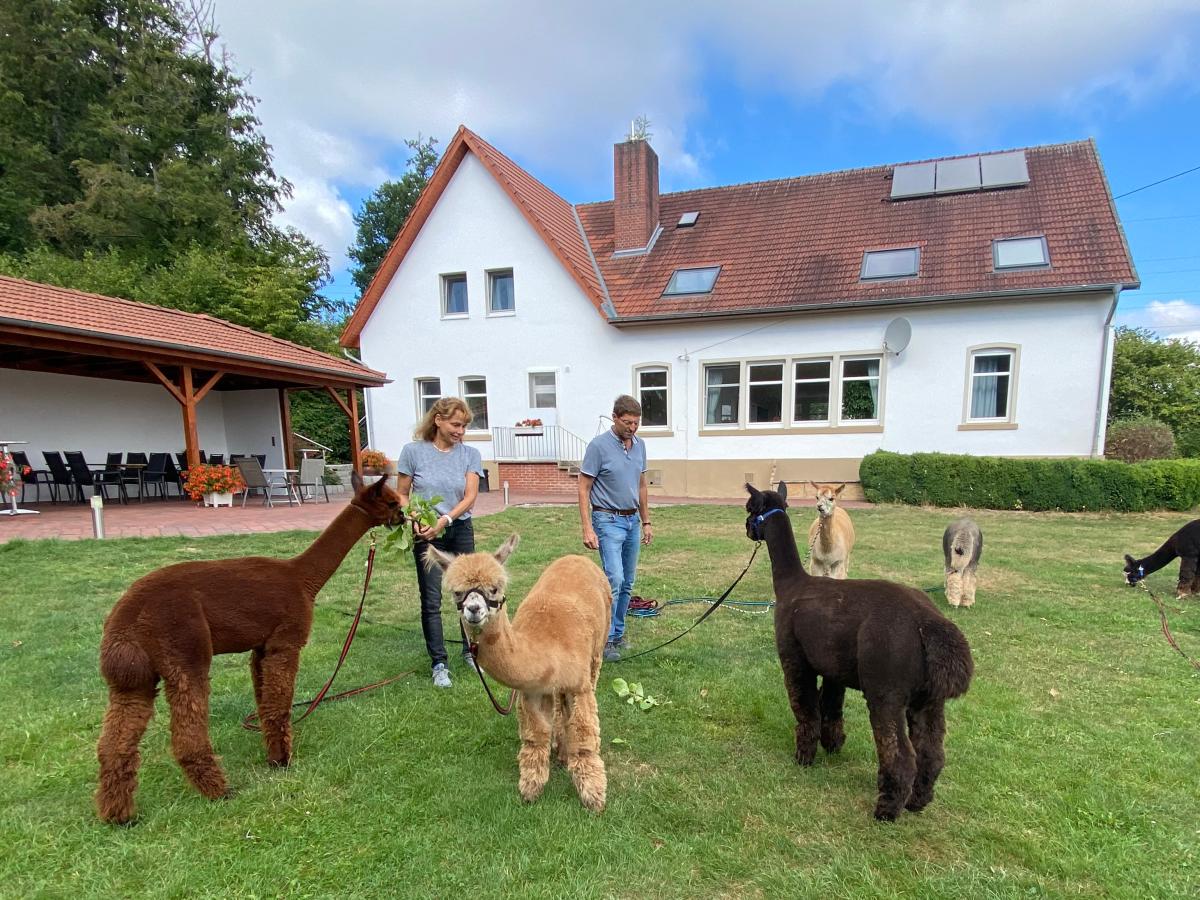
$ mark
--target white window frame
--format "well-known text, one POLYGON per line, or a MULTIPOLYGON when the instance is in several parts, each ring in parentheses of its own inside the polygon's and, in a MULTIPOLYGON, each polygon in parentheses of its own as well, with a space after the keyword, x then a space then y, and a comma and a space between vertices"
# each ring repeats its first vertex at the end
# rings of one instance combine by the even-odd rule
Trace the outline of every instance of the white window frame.
POLYGON ((667 297, 672 296, 697 296, 711 294, 720 275, 722 266, 706 266, 684 267, 674 270, 661 296, 667 297), (690 291, 677 289, 681 274, 699 273, 697 272, 710 272, 714 273, 707 289, 698 291, 690 291))
POLYGON ((781 358, 747 360, 743 368, 743 378, 745 389, 745 420, 747 428, 779 428, 785 426, 785 415, 787 407, 788 394, 787 383, 787 373, 789 369, 789 360, 781 358), (751 407, 750 394, 753 387, 775 385, 780 387, 780 413, 778 421, 770 421, 752 422, 749 417, 751 407), (780 380, 766 380, 751 381, 751 370, 756 366, 780 366, 780 380))
POLYGON ((533 409, 551 409, 558 410, 557 395, 558 382, 556 369, 529 369, 527 373, 527 379, 529 407, 533 409), (539 406, 536 401, 538 395, 546 392, 545 387, 539 388, 534 385, 535 376, 550 375, 553 379, 553 385, 551 390, 554 400, 550 406, 539 406))
POLYGON ((699 360, 699 408, 698 421, 700 430, 709 433, 723 431, 746 433, 762 430, 802 433, 806 431, 850 431, 854 429, 881 430, 884 422, 887 385, 887 354, 881 349, 859 351, 744 358, 699 360), (806 422, 794 419, 795 385, 795 363, 826 362, 830 365, 829 419, 806 422), (783 395, 783 412, 780 422, 749 422, 749 370, 752 365, 781 364, 784 372, 783 395), (848 419, 841 416, 845 381, 870 381, 870 376, 843 377, 846 362, 874 360, 879 362, 878 387, 876 409, 877 417, 869 419, 848 419), (738 401, 735 421, 728 423, 709 423, 707 419, 708 368, 724 366, 739 366, 738 401))
POLYGON ((516 315, 515 275, 512 268, 486 270, 487 316, 492 317, 510 317, 516 315), (493 308, 493 291, 496 278, 508 276, 513 282, 513 292, 512 296, 513 308, 498 310, 493 308))
POLYGON ((995 272, 1000 273, 1016 272, 1038 270, 1045 270, 1051 268, 1051 261, 1047 242, 1044 235, 1027 235, 992 240, 993 268, 995 272), (1001 245, 1019 242, 1032 242, 1039 241, 1042 249, 1042 262, 1017 264, 1001 265, 999 261, 1001 245))
POLYGON ((921 260, 921 246, 906 246, 904 247, 878 248, 864 251, 860 272, 860 281, 870 282, 906 279, 919 277, 921 260), (900 253, 912 253, 914 257, 913 271, 893 274, 867 275, 868 262, 873 257, 881 257, 900 253))
POLYGON ((465 272, 453 272, 440 274, 441 314, 441 319, 462 319, 469 318, 469 285, 467 276, 465 272), (464 284, 467 300, 467 308, 462 312, 448 312, 451 289, 451 284, 460 280, 464 284))
POLYGON ((670 364, 665 362, 649 362, 637 365, 633 369, 633 396, 645 407, 642 397, 642 390, 659 391, 664 392, 664 403, 666 411, 666 422, 660 425, 651 425, 646 423, 644 418, 639 432, 669 431, 672 426, 672 368, 670 364), (655 386, 648 388, 643 388, 641 381, 642 373, 664 372, 666 376, 666 384, 662 387, 655 386))
POLYGON ((479 418, 473 418, 472 422, 467 429, 468 433, 476 432, 485 433, 489 431, 491 414, 487 403, 488 397, 487 380, 485 375, 465 375, 458 378, 459 396, 470 406, 470 397, 483 397, 485 414, 489 423, 481 427, 477 424, 479 418), (484 390, 482 394, 476 393, 468 393, 466 389, 466 381, 484 381, 484 390))
POLYGON ((441 379, 437 377, 423 376, 414 379, 414 387, 416 399, 416 406, 419 420, 423 418, 428 411, 429 407, 441 397, 441 379), (426 392, 425 387, 432 384, 436 386, 436 392, 432 394, 426 392), (431 403, 427 407, 425 403, 427 398, 431 398, 431 403))
POLYGON ((992 343, 976 345, 967 348, 966 357, 964 395, 962 420, 963 424, 998 425, 1015 424, 1019 367, 1020 367, 1020 345, 1009 343, 992 343), (972 417, 972 402, 974 382, 976 375, 974 370, 976 357, 1009 355, 1010 361, 1009 378, 1006 409, 1008 413, 1002 417, 972 417))
POLYGON ((837 391, 837 380, 833 375, 837 361, 832 354, 808 357, 793 357, 789 359, 789 424, 797 429, 829 427, 837 421, 834 415, 837 391), (800 382, 807 383, 823 382, 828 386, 827 397, 827 414, 824 419, 802 420, 795 418, 796 386, 800 382), (823 363, 828 366, 828 374, 825 379, 797 378, 795 374, 796 364, 817 364, 823 363))

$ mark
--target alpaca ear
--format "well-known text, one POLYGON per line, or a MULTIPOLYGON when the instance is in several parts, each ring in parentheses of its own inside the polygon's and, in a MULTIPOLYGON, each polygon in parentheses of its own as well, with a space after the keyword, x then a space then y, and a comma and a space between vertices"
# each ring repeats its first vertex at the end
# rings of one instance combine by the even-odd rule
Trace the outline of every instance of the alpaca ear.
POLYGON ((761 492, 748 482, 745 482, 744 486, 749 495, 752 497, 758 496, 761 492))
POLYGON ((520 538, 519 533, 512 533, 499 548, 493 556, 499 563, 504 564, 509 557, 519 544, 520 538))
POLYGON ((427 571, 433 571, 434 567, 438 567, 445 571, 453 561, 456 555, 447 553, 439 549, 432 544, 427 544, 424 556, 424 565, 427 571))
POLYGON ((356 493, 363 487, 363 481, 359 472, 355 470, 351 470, 351 484, 353 489, 356 493))
POLYGON ((839 496, 842 492, 846 486, 845 483, 841 483, 834 491, 834 495, 839 496))
POLYGON ((787 486, 786 482, 781 480, 778 484, 777 488, 777 492, 782 500, 786 501, 787 495, 787 486))
POLYGON ((1136 566, 1136 560, 1128 554, 1125 554, 1124 557, 1125 561, 1130 568, 1136 566))
POLYGON ((809 483, 815 491, 819 493, 820 489, 820 485, 814 481, 810 481, 809 483))

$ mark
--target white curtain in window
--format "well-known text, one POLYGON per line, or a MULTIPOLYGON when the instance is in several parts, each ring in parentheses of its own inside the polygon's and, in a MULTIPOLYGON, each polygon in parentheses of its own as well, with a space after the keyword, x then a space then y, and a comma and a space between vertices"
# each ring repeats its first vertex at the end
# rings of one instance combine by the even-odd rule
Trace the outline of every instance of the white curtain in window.
POLYGON ((1007 370, 1007 358, 997 355, 977 356, 974 361, 974 375, 972 387, 971 418, 994 418, 998 416, 998 397, 1000 378, 997 373, 1007 370))
POLYGON ((879 384, 880 364, 879 360, 868 360, 867 365, 868 373, 870 377, 869 384, 872 402, 872 408, 874 412, 874 417, 879 417, 879 384))

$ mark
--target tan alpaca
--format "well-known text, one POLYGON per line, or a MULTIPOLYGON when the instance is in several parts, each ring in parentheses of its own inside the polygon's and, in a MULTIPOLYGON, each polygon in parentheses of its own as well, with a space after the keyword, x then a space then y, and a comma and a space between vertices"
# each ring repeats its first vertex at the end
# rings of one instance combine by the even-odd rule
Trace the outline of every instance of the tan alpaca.
POLYGON ((568 768, 580 800, 590 810, 601 813, 606 803, 606 771, 600 755, 600 729, 595 691, 609 627, 611 594, 608 580, 601 569, 588 558, 576 555, 565 556, 549 564, 510 621, 503 605, 508 576, 503 564, 518 544, 519 536, 513 533, 494 554, 480 553, 456 556, 428 547, 426 565, 438 565, 445 571, 443 585, 452 592, 468 636, 478 644, 476 661, 487 674, 519 693, 518 718, 521 748, 518 754, 520 796, 528 803, 537 800, 549 779, 551 746, 556 743, 559 761, 568 768))
POLYGON ((845 483, 836 486, 811 483, 816 492, 818 517, 809 528, 809 543, 812 548, 810 570, 813 575, 847 579, 850 554, 855 541, 855 532, 851 521, 846 511, 836 505, 837 498, 845 488, 845 483))
POLYGON ((945 589, 948 602, 954 607, 974 605, 976 590, 976 572, 982 549, 983 539, 979 528, 970 518, 960 518, 951 523, 944 532, 943 545, 945 564, 945 589))

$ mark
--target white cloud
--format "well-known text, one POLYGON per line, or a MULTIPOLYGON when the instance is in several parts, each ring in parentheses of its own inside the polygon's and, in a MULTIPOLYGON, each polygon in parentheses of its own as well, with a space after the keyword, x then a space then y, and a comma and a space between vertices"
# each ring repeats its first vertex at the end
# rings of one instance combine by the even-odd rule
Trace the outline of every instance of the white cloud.
POLYGON ((1166 301, 1151 301, 1144 307, 1138 307, 1122 312, 1118 317, 1120 324, 1153 329, 1162 339, 1176 339, 1200 342, 1200 303, 1191 302, 1181 299, 1166 301))
POLYGON ((218 27, 239 71, 250 73, 264 132, 275 148, 279 171, 298 186, 288 214, 307 221, 294 207, 305 202, 338 236, 311 235, 337 254, 354 238, 348 217, 338 212, 343 186, 374 186, 387 175, 384 160, 406 157, 402 141, 421 132, 445 141, 462 122, 545 178, 556 176, 582 188, 572 200, 603 199, 611 185, 611 144, 623 136, 633 115, 648 115, 667 191, 704 183, 705 147, 720 145, 722 135, 695 132, 707 85, 736 79, 749 89, 804 101, 836 88, 846 89, 848 114, 865 119, 914 120, 956 133, 973 131, 1005 116, 1046 110, 1086 120, 1098 109, 1117 104, 1136 104, 1167 90, 1191 90, 1192 48, 1188 38, 1200 0, 1166 0, 1144 5, 1117 0, 905 0, 854 0, 784 4, 771 0, 666 0, 656 3, 614 0, 607 3, 463 0, 454 4, 396 4, 382 0, 345 0, 337 5, 311 0, 217 0, 218 27))

